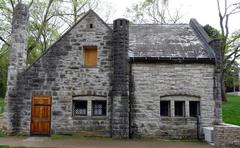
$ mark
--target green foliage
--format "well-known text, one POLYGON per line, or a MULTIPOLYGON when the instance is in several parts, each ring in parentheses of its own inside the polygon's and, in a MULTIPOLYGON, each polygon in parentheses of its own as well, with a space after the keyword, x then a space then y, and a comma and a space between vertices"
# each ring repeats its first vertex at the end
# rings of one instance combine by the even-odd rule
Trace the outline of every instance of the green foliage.
MULTIPOLYGON (((0 98, 0 117, 4 110, 4 99, 3 98, 0 98)), ((1 134, 0 134, 1 137, 1 134)), ((0 132, 1 133, 1 132, 0 132)))
MULTIPOLYGON (((239 70, 238 66, 239 66, 237 62, 235 61, 232 62, 231 60, 227 60, 224 66, 225 70, 224 75, 225 88, 226 86, 227 90, 229 89, 233 89, 233 87, 237 87, 239 83, 238 74, 239 70), (226 68, 227 64, 230 67, 226 68), (232 63, 232 64, 229 63, 233 62, 232 63)), ((210 38, 215 39, 221 39, 221 35, 220 31, 213 27, 207 24, 203 27, 206 32, 209 36, 210 38)), ((225 54, 229 52, 232 48, 228 47, 227 46, 225 53, 225 54)))
MULTIPOLYGON (((0 56, 0 98, 4 98, 5 96, 6 88, 7 80, 7 76, 8 60, 8 52, 6 52, 1 55, 0 56)), ((6 50, 4 49, 8 47, 7 46, 3 46, 2 50, 1 48, 0 51, 6 50)))
POLYGON ((223 102, 223 108, 222 106, 223 114, 223 119, 225 123, 233 124, 238 125, 240 126, 240 113, 239 115, 240 111, 240 96, 236 96, 228 95, 227 98, 228 96, 228 100, 227 102, 223 102))
POLYGON ((238 66, 239 66, 237 62, 235 61, 227 70, 224 74, 224 80, 226 88, 231 88, 239 86, 239 80, 238 76, 239 70, 238 66))
POLYGON ((207 24, 207 26, 206 24, 203 28, 209 36, 210 38, 215 39, 220 39, 221 38, 221 34, 220 34, 219 30, 215 29, 215 28, 207 24))
MULTIPOLYGON (((5 130, 0 129, 0 137, 6 137, 7 136, 6 132, 3 131, 5 130)), ((1 117, 1 113, 0 115, 1 117)))

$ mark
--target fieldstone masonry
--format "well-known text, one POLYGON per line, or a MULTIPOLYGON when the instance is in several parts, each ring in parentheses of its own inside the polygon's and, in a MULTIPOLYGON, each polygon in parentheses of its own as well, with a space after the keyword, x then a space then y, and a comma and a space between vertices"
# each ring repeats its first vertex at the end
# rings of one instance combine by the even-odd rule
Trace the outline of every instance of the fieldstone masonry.
POLYGON ((189 101, 200 101, 201 119, 200 118, 201 127, 214 125, 213 124, 215 120, 214 109, 215 102, 213 98, 213 85, 214 83, 212 78, 214 73, 214 65, 200 64, 145 64, 137 63, 132 65, 132 72, 134 85, 134 89, 133 106, 133 115, 134 135, 139 136, 147 136, 152 137, 156 136, 177 138, 178 137, 197 137, 197 119, 189 116, 189 101), (166 100, 171 101, 171 117, 160 117, 160 100, 166 100), (185 117, 174 117, 174 101, 185 101, 186 114, 185 117))
POLYGON ((240 126, 230 125, 219 125, 214 127, 214 139, 215 147, 218 148, 232 148, 237 145, 240 145, 240 126))
POLYGON ((129 64, 128 60, 129 60, 128 56, 129 36, 129 24, 128 20, 123 19, 119 19, 114 21, 113 30, 113 39, 114 65, 113 89, 112 93, 113 101, 112 108, 113 106, 112 119, 112 132, 113 136, 128 137, 129 135, 129 92, 129 64))
POLYGON ((212 40, 209 44, 214 50, 216 58, 215 74, 214 77, 215 81, 214 90, 215 105, 215 116, 217 117, 216 120, 216 124, 221 124, 223 122, 222 119, 222 107, 221 109, 222 104, 221 83, 221 76, 222 78, 221 71, 221 67, 219 67, 223 64, 222 61, 222 56, 223 58, 222 53, 223 55, 222 50, 223 44, 221 40, 217 39, 214 40, 212 40))
POLYGON ((26 5, 19 3, 15 8, 13 15, 12 27, 11 40, 11 46, 9 50, 9 58, 8 77, 7 90, 5 102, 6 102, 5 113, 5 123, 4 125, 8 132, 13 133, 18 132, 20 127, 21 127, 21 109, 23 104, 23 100, 17 98, 18 92, 18 82, 20 78, 21 73, 25 70, 26 66, 26 61, 27 53, 26 49, 27 47, 28 25, 29 13, 28 8, 26 5))
POLYGON ((190 25, 131 25, 127 19, 118 19, 114 21, 112 28, 103 21, 95 12, 91 10, 87 13, 57 41, 38 59, 30 66, 26 69, 26 49, 28 10, 26 6, 22 4, 18 4, 14 12, 12 38, 12 45, 9 54, 9 63, 8 88, 6 96, 5 121, 5 129, 11 134, 20 134, 31 135, 31 105, 33 96, 49 96, 52 98, 51 119, 51 134, 62 134, 86 131, 108 136, 124 138, 133 137, 197 137, 197 133, 202 134, 201 127, 208 126, 212 126, 221 121, 220 110, 221 105, 217 101, 214 57, 208 53, 208 46, 204 46, 195 33, 190 25), (96 67, 84 67, 84 47, 97 47, 97 63, 96 67), (73 116, 73 102, 78 100, 83 100, 87 101, 87 116, 73 116), (106 115, 102 116, 93 116, 92 103, 93 100, 103 100, 107 102, 106 108, 106 115), (196 117, 190 117, 189 105, 189 101, 200 101, 200 110, 201 114, 198 131, 196 117), (169 100, 171 113, 170 117, 160 117, 160 100, 169 100), (174 101, 178 100, 185 101, 184 117, 175 117, 174 110, 174 101))
MULTIPOLYGON (((111 100, 110 96, 111 86, 110 86, 112 74, 111 59, 111 46, 112 30, 102 22, 102 21, 93 11, 89 11, 87 15, 81 20, 81 23, 75 25, 72 29, 67 32, 53 45, 33 64, 25 71, 20 75, 18 83, 18 90, 16 98, 24 102, 21 106, 20 114, 21 118, 19 125, 13 125, 10 127, 15 128, 19 127, 19 133, 30 135, 31 113, 31 102, 32 96, 52 96, 52 120, 51 125, 52 133, 65 133, 83 131, 85 130, 92 131, 106 135, 110 135, 110 117, 111 113, 109 108, 106 116, 102 117, 92 117, 89 112, 87 117, 72 117, 72 104, 73 100, 85 100, 87 95, 90 100, 107 100, 107 107, 110 108, 111 100), (98 60, 96 68, 88 68, 83 66, 83 50, 84 46, 98 46, 98 60), (92 28, 90 28, 90 24, 94 24, 92 28)), ((19 105, 19 101, 14 102, 19 105)))

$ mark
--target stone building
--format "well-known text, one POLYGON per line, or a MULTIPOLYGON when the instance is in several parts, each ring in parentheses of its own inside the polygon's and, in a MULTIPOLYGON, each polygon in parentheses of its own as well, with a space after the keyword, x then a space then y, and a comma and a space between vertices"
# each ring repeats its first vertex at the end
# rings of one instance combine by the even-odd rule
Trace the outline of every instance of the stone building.
POLYGON ((203 127, 221 123, 221 102, 219 94, 217 60, 219 56, 215 52, 219 47, 219 42, 210 40, 197 21, 193 18, 189 24, 169 24, 165 25, 149 24, 131 24, 127 19, 116 19, 111 26, 106 24, 92 9, 74 25, 39 58, 30 66, 26 67, 26 48, 28 13, 27 7, 22 4, 18 4, 15 9, 12 27, 12 44, 9 53, 8 87, 6 96, 5 123, 5 128, 9 134, 42 135, 62 134, 87 131, 96 134, 118 137, 194 137, 201 136, 203 127))

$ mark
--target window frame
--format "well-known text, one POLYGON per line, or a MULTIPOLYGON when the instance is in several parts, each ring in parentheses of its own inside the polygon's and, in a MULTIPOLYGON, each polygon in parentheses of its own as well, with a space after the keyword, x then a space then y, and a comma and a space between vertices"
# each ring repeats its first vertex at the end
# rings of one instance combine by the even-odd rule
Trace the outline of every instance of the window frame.
POLYGON ((189 116, 192 117, 197 117, 201 115, 200 110, 200 101, 189 101, 189 116), (191 110, 192 112, 191 108, 192 110, 191 103, 196 103, 196 106, 194 106, 193 109, 196 107, 196 111, 195 109, 196 115, 191 115, 191 110))
POLYGON ((86 117, 88 114, 88 101, 86 100, 73 100, 73 104, 72 102, 73 106, 73 110, 72 108, 73 112, 73 117, 86 117), (76 110, 76 104, 77 102, 81 103, 79 102, 85 102, 86 104, 86 113, 84 114, 76 114, 75 108, 76 110))
POLYGON ((98 47, 96 46, 83 46, 83 53, 82 51, 83 55, 82 53, 83 57, 82 55, 83 59, 83 67, 88 68, 96 68, 98 64, 98 47), (95 50, 96 52, 96 57, 95 61, 96 61, 95 65, 90 65, 86 63, 86 51, 88 50, 95 50))
POLYGON ((96 117, 103 116, 107 116, 107 101, 105 100, 92 100, 91 104, 92 104, 91 108, 92 114, 92 116, 98 116, 96 117), (103 107, 102 114, 95 114, 94 109, 95 109, 94 104, 95 106, 95 102, 104 102, 104 107, 103 105, 102 109, 103 107))
POLYGON ((171 101, 169 100, 160 100, 160 114, 161 117, 171 117, 171 101), (161 102, 162 104, 163 102, 167 103, 167 111, 168 109, 167 114, 169 115, 163 115, 162 111, 162 107, 161 104, 162 106, 161 102))
POLYGON ((174 101, 174 116, 177 117, 186 117, 186 107, 185 106, 186 102, 185 101, 174 101), (181 106, 182 110, 181 108, 182 112, 181 110, 182 114, 183 115, 178 115, 177 111, 178 113, 177 108, 179 107, 176 107, 176 103, 180 103, 181 102, 183 104, 181 106))

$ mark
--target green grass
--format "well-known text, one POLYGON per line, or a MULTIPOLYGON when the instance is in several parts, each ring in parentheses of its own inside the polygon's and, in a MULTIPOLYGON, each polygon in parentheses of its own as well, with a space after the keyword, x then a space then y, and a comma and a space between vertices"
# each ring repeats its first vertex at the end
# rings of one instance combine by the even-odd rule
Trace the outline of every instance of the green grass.
POLYGON ((23 146, 18 146, 14 147, 5 145, 0 145, 0 148, 27 148, 23 146))
MULTIPOLYGON (((229 95, 227 96, 228 100, 227 102, 223 102, 222 111, 223 109, 223 119, 225 123, 233 124, 238 125, 240 126, 240 96, 237 96, 229 95)), ((239 146, 238 148, 240 148, 239 146)))
POLYGON ((234 148, 240 148, 240 145, 239 145, 234 148))

